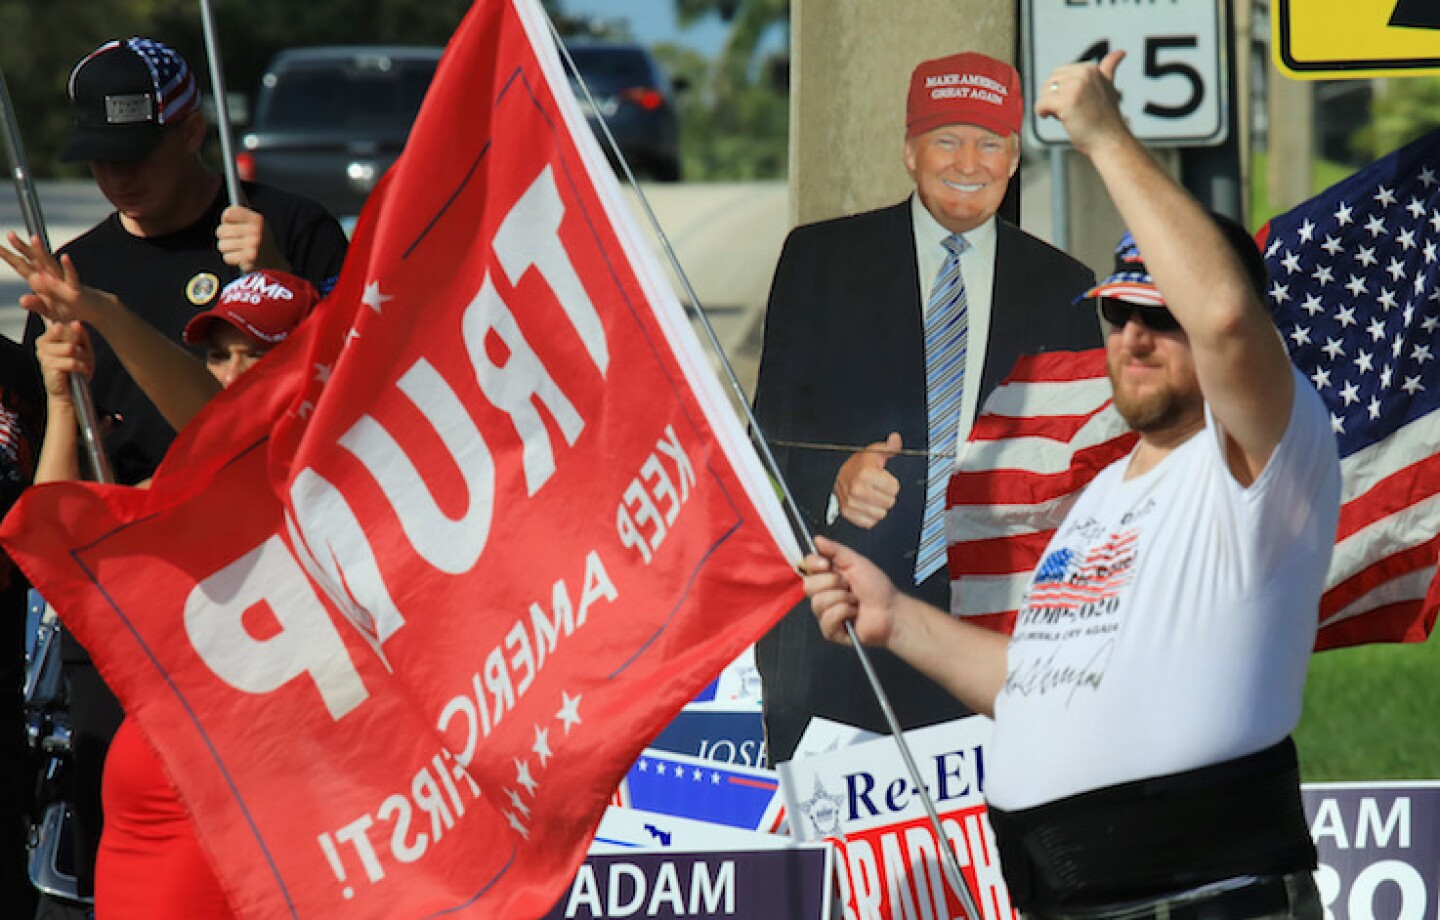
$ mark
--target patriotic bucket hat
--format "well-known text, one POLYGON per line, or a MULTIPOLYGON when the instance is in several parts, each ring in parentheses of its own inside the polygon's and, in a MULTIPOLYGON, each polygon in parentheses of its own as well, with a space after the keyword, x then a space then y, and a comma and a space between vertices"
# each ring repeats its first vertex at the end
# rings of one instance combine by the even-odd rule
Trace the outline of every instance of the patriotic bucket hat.
POLYGON ((85 57, 74 69, 67 84, 76 125, 60 157, 66 162, 89 161, 132 162, 147 155, 159 141, 166 126, 176 124, 199 108, 200 91, 185 60, 168 45, 149 39, 137 37, 105 43, 85 57))
POLYGON ((1078 303, 1094 298, 1108 298, 1126 301, 1146 306, 1164 307, 1165 302, 1147 269, 1131 234, 1127 231, 1116 246, 1114 271, 1099 283, 1077 297, 1073 302, 1078 303))

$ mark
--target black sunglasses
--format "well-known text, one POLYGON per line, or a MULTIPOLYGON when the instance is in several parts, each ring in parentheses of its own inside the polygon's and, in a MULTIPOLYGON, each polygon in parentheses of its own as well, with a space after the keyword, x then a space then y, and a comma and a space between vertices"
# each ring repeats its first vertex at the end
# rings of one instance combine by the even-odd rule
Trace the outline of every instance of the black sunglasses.
POLYGON ((1148 329, 1155 332, 1173 332, 1181 329, 1180 324, 1166 307, 1144 305, 1108 297, 1102 297, 1097 299, 1099 312, 1105 322, 1117 329, 1123 328, 1132 316, 1148 329))

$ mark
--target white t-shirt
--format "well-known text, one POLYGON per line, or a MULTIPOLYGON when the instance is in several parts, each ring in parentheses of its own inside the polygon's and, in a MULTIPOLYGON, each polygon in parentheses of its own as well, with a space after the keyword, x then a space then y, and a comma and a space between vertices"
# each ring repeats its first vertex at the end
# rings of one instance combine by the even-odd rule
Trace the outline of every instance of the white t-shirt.
POLYGON ((1220 430, 1206 407, 1206 427, 1141 476, 1125 481, 1128 457, 1103 470, 1081 496, 1051 541, 1031 583, 1008 650, 1007 680, 997 699, 987 798, 1001 809, 1015 810, 1127 781, 1176 773, 1256 752, 1285 738, 1298 722, 1306 671, 1338 517, 1340 476, 1335 444, 1324 406, 1308 381, 1297 373, 1292 411, 1285 434, 1262 473, 1249 487, 1241 487, 1227 467, 1220 430))

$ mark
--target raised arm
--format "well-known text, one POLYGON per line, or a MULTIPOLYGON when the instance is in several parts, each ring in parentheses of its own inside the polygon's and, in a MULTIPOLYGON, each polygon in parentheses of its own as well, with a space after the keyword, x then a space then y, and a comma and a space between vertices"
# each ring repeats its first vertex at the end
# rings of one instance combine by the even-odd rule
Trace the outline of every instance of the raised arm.
POLYGON ((1113 52, 1099 64, 1067 64, 1052 72, 1036 105, 1037 115, 1059 118, 1078 150, 1090 158, 1133 237, 1156 285, 1189 338, 1201 391, 1231 444, 1232 467, 1240 459, 1252 478, 1261 472, 1286 429, 1293 397, 1293 371, 1278 331, 1221 230, 1197 201, 1161 168, 1131 132, 1121 116, 1112 77, 1125 53, 1113 52))
POLYGON ((222 387, 198 359, 137 316, 114 295, 84 286, 68 255, 58 261, 33 238, 28 245, 11 232, 8 237, 11 249, 0 247, 0 257, 31 286, 32 294, 22 296, 20 305, 54 323, 80 321, 91 326, 106 339, 131 377, 173 427, 182 428, 222 387))

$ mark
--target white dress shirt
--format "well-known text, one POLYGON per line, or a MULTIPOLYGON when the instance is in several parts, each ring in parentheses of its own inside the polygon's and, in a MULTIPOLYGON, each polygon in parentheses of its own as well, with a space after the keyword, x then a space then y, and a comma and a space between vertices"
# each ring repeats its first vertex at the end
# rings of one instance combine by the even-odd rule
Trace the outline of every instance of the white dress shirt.
MULTIPOLYGON (((969 245, 960 257, 962 277, 965 285, 969 328, 967 336, 966 362, 962 387, 957 446, 963 446, 979 408, 981 384, 988 341, 995 266, 997 231, 994 216, 962 235, 969 245)), ((951 234, 925 208, 918 195, 911 195, 911 211, 916 247, 922 317, 928 307, 932 286, 949 256, 942 241, 951 234)))

